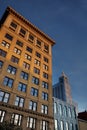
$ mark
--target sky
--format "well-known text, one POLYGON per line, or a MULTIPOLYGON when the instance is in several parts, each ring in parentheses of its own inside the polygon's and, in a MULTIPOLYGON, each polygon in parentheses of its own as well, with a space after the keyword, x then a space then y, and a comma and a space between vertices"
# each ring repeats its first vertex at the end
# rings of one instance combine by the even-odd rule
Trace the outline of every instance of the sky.
POLYGON ((54 85, 58 80, 62 72, 66 72, 65 73, 69 78, 69 82, 70 82, 73 100, 78 103, 78 107, 79 111, 82 111, 87 110, 87 0, 0 0, 0 19, 7 6, 11 6, 13 8, 19 13, 25 17, 28 20, 42 31, 52 38, 56 43, 53 47, 52 54, 53 54, 52 63, 53 66, 52 69, 53 72, 52 81, 54 85))

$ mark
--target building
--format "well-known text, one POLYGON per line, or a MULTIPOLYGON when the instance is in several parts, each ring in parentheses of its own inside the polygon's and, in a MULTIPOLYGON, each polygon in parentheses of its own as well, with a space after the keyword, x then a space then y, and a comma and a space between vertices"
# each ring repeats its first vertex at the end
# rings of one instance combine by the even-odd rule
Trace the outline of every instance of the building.
POLYGON ((70 104, 66 102, 61 100, 54 97, 53 96, 54 108, 54 120, 55 124, 54 128, 55 126, 54 130, 78 130, 78 124, 76 112, 76 107, 75 106, 70 104))
POLYGON ((54 85, 53 86, 53 98, 54 114, 54 122, 55 124, 54 129, 57 130, 78 130, 77 112, 77 104, 72 101, 71 90, 71 89, 68 78, 64 73, 64 71, 61 76, 59 78, 59 82, 54 85))
POLYGON ((52 97, 52 46, 56 43, 44 33, 27 20, 13 9, 11 7, 7 7, 6 11, 5 12, 0 21, 0 122, 6 121, 6 120, 15 125, 21 126, 24 130, 53 130, 54 120, 53 122, 52 97))
POLYGON ((78 122, 79 130, 87 130, 87 111, 83 111, 85 112, 79 112, 78 115, 78 122))
POLYGON ((66 76, 64 72, 62 72, 62 74, 59 78, 59 82, 57 84, 53 85, 53 96, 57 98, 62 100, 63 101, 70 103, 72 103, 71 89, 69 82, 69 80, 67 76, 66 76))

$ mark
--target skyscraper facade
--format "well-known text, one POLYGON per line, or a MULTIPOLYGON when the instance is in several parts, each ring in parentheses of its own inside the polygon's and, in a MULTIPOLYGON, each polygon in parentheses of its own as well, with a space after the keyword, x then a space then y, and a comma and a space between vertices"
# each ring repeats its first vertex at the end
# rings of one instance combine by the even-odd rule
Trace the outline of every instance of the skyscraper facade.
POLYGON ((20 126, 25 130, 53 130, 53 124, 54 126, 53 120, 52 99, 52 46, 56 43, 44 33, 27 20, 13 9, 11 7, 7 7, 7 8, 3 16, 0 21, 0 121, 1 123, 7 120, 8 121, 14 125, 19 126, 20 126))

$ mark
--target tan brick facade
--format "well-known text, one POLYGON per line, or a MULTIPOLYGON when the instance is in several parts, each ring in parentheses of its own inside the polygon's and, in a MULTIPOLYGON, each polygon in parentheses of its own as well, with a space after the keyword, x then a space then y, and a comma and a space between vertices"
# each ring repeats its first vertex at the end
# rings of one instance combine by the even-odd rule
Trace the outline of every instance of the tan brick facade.
POLYGON ((6 120, 11 121, 11 119, 16 120, 16 116, 14 116, 15 114, 22 115, 22 120, 21 117, 15 121, 14 120, 12 124, 22 126, 23 130, 30 130, 31 128, 37 130, 53 130, 53 120, 52 99, 52 46, 56 43, 32 24, 20 15, 15 11, 12 8, 8 7, 6 11, 1 20, 0 37, 0 95, 0 111, 5 111, 3 121, 6 120), (31 110, 29 109, 29 105, 30 101, 37 104, 32 104, 36 106, 36 110, 31 110), (35 126, 33 126, 32 120, 29 119, 28 125, 27 127, 27 121, 29 116, 35 119, 34 124, 35 122, 35 126), (45 107, 41 112, 41 106, 44 105, 45 107), (7 100, 6 94, 9 94, 9 98, 7 100), (43 122, 41 125, 41 121, 45 121, 45 128, 43 122), (37 95, 35 95, 36 90, 37 91, 37 95), (17 41, 19 41, 18 45, 17 41), (19 105, 23 105, 22 107, 19 105), (30 94, 33 93, 34 95, 30 94), (22 98, 23 100, 19 99, 22 98), (43 97, 44 99, 41 98, 43 97))

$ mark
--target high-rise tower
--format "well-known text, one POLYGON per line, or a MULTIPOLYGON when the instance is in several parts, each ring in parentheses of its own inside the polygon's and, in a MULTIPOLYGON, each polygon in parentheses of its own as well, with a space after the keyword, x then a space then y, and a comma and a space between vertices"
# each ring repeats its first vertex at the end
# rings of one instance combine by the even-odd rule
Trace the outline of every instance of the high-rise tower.
POLYGON ((5 12, 0 22, 0 122, 7 120, 11 123, 15 125, 22 126, 23 130, 53 130, 53 121, 52 100, 52 47, 55 43, 54 41, 36 27, 13 9, 10 7, 8 7, 5 12))
POLYGON ((71 89, 70 86, 68 78, 63 71, 62 74, 59 78, 59 82, 53 86, 53 93, 54 97, 58 98, 68 103, 72 103, 71 89))

